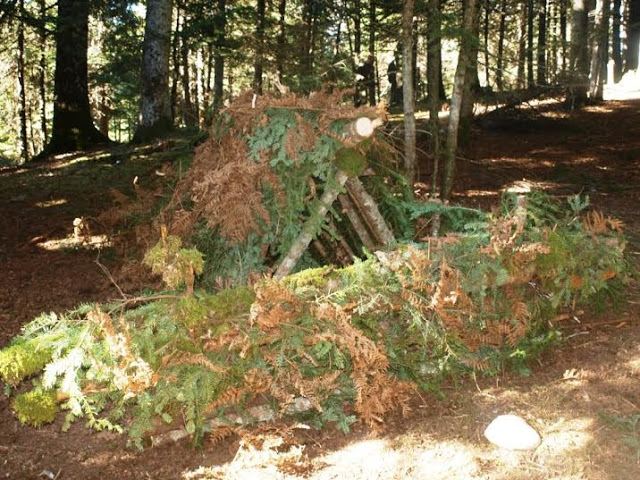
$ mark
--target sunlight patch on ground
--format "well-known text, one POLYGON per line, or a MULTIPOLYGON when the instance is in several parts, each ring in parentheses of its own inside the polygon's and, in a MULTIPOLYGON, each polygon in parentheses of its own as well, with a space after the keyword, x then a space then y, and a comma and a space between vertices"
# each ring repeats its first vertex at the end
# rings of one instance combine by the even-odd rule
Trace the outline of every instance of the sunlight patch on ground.
POLYGON ((316 461, 321 465, 327 466, 311 477, 316 480, 321 480, 337 478, 392 478, 397 470, 400 454, 388 445, 386 440, 377 439, 357 442, 342 449, 322 457, 316 461))
POLYGON ((69 236, 61 239, 53 239, 38 243, 37 246, 43 250, 52 251, 56 251, 70 249, 80 249, 93 250, 111 246, 112 243, 107 235, 96 235, 86 236, 80 239, 76 238, 73 234, 69 236))

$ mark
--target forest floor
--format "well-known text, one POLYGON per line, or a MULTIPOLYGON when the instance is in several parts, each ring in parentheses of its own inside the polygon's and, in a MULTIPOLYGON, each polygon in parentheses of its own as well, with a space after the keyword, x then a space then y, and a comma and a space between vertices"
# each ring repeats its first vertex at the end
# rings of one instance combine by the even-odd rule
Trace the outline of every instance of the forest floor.
MULTIPOLYGON (((58 423, 37 430, 20 426, 4 396, 0 397, 0 479, 208 479, 221 478, 408 479, 640 479, 640 289, 636 282, 618 310, 608 310, 597 317, 592 311, 577 315, 563 324, 565 342, 542 356, 526 377, 508 371, 495 378, 473 378, 444 386, 444 400, 429 394, 414 398, 412 413, 387 419, 385 433, 375 435, 363 427, 355 427, 347 436, 335 430, 316 431, 279 425, 252 432, 244 439, 233 437, 194 450, 183 441, 137 451, 126 448, 126 438, 110 433, 93 433, 78 422, 65 434, 58 423), (483 430, 496 415, 509 413, 519 414, 541 433, 542 443, 535 451, 516 452, 497 449, 483 438, 483 430)), ((73 243, 73 220, 78 217, 95 218, 112 204, 112 188, 132 193, 134 177, 144 186, 163 182, 158 170, 162 164, 188 154, 191 146, 166 144, 152 148, 126 149, 69 157, 27 168, 0 168, 0 346, 4 346, 23 324, 44 311, 62 311, 80 303, 115 299, 119 293, 103 269, 116 270, 122 255, 109 247, 99 254, 100 232, 95 230, 95 241, 82 247, 73 243)), ((550 103, 513 114, 491 115, 475 123, 472 143, 460 163, 455 202, 486 208, 497 205, 500 190, 515 181, 525 181, 558 197, 581 192, 589 195, 593 206, 625 221, 629 254, 637 266, 640 250, 640 100, 609 101, 571 114, 550 103)), ((426 158, 422 171, 429 172, 426 158)))

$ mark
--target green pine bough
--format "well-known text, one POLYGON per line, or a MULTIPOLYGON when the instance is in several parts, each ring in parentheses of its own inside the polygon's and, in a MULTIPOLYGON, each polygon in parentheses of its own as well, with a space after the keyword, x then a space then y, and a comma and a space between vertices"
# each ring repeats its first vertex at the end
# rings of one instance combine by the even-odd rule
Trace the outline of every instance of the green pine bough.
POLYGON ((510 365, 526 373, 528 361, 561 338, 559 324, 561 311, 586 303, 603 302, 625 284, 630 268, 624 254, 625 243, 620 222, 596 213, 584 213, 585 202, 574 200, 562 209, 550 198, 531 193, 525 204, 506 197, 501 215, 477 214, 464 225, 463 232, 424 243, 404 243, 343 268, 328 266, 300 271, 277 281, 273 279, 211 293, 198 289, 188 292, 199 270, 198 256, 169 236, 163 238, 148 260, 156 270, 173 269, 170 282, 186 289, 112 305, 91 305, 55 318, 42 317, 27 325, 11 345, 0 351, 0 375, 12 388, 33 381, 33 391, 15 397, 11 405, 22 423, 37 426, 53 421, 59 408, 70 422, 83 416, 94 429, 127 430, 133 443, 141 447, 160 423, 180 423, 196 443, 203 439, 215 418, 219 424, 241 418, 246 422, 255 402, 271 402, 276 416, 293 412, 314 426, 334 425, 345 431, 357 419, 377 429, 386 412, 403 408, 414 388, 437 390, 444 378, 478 372, 493 374, 510 365), (296 398, 304 398, 308 408, 301 412, 294 408, 296 398))

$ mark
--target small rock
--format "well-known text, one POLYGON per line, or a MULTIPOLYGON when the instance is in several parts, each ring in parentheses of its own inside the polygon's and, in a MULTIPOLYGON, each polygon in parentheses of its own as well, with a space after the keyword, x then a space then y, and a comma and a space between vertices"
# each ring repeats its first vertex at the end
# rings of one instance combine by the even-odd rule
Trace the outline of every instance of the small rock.
POLYGON ((491 422, 484 432, 485 437, 494 445, 511 450, 534 450, 540 443, 541 439, 539 434, 522 418, 515 415, 500 415, 491 422))

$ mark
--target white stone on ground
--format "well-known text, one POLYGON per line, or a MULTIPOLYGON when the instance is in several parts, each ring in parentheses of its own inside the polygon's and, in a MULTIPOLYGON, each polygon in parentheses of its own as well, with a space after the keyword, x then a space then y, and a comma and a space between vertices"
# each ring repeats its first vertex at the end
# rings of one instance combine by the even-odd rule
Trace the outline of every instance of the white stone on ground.
POLYGON ((488 441, 500 447, 511 450, 534 450, 540 443, 541 439, 539 434, 522 418, 515 415, 500 415, 493 420, 485 430, 484 434, 488 441))

